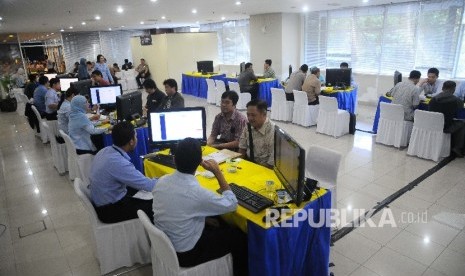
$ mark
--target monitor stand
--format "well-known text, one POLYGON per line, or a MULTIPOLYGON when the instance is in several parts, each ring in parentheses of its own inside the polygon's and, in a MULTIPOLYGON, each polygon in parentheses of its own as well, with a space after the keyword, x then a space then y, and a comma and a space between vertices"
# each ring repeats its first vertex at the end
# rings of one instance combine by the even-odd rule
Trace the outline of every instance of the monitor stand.
POLYGON ((317 185, 318 181, 309 178, 305 178, 304 188, 303 195, 303 201, 307 201, 310 200, 312 194, 317 187, 317 185))

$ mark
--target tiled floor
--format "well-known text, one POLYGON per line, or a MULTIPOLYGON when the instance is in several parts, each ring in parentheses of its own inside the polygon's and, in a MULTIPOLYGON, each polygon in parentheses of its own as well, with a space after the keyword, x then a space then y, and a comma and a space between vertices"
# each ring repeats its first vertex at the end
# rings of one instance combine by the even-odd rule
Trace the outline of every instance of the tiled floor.
MULTIPOLYGON (((94 254, 95 250, 88 218, 83 206, 75 194, 67 175, 60 177, 52 165, 49 145, 43 145, 26 123, 24 117, 14 113, 0 113, 0 223, 7 227, 0 226, 0 275, 99 275, 99 266, 94 254)), ((374 228, 363 225, 336 242, 331 251, 331 261, 336 265, 330 269, 336 275, 465 275, 465 159, 458 159, 450 163, 391 204, 389 210, 396 225, 386 225, 374 228), (423 219, 423 223, 411 221, 423 219)), ((434 162, 407 156, 406 151, 375 144, 373 134, 357 131, 355 135, 347 135, 337 139, 315 133, 315 127, 305 128, 287 123, 276 122, 303 146, 318 145, 336 150, 344 154, 339 175, 337 199, 339 209, 348 211, 348 219, 353 219, 356 208, 369 209, 434 166, 434 162)), ((371 130, 375 107, 359 105, 357 129, 371 130)), ((207 105, 208 131, 219 108, 207 105)), ((147 266, 129 272, 124 275, 151 275, 151 267, 147 266)), ((187 106, 205 105, 206 101, 186 96, 187 106)), ((380 212, 371 219, 374 224, 379 225, 386 220, 386 212, 380 212)))

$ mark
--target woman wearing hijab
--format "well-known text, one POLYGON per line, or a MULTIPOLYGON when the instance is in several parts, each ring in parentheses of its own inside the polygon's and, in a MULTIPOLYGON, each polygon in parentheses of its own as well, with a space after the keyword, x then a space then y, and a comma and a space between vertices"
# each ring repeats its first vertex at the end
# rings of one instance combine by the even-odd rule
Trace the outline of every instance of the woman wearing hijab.
POLYGON ((24 88, 26 83, 26 77, 25 70, 22 68, 18 68, 17 72, 13 76, 13 78, 17 87, 22 88, 24 88))
POLYGON ((97 56, 97 60, 93 71, 98 70, 102 73, 104 79, 110 83, 110 84, 114 83, 113 77, 111 75, 109 68, 105 62, 106 60, 104 56, 100 54, 97 56))
POLYGON ((80 63, 78 67, 78 79, 79 81, 82 80, 90 79, 90 77, 88 73, 87 68, 86 60, 85 58, 81 58, 80 61, 80 63))
POLYGON ((75 146, 77 154, 97 154, 97 149, 91 139, 91 135, 100 134, 104 133, 107 130, 103 128, 95 128, 94 126, 86 114, 88 105, 87 99, 83 95, 78 95, 71 99, 71 111, 69 116, 69 120, 68 127, 69 135, 75 146))

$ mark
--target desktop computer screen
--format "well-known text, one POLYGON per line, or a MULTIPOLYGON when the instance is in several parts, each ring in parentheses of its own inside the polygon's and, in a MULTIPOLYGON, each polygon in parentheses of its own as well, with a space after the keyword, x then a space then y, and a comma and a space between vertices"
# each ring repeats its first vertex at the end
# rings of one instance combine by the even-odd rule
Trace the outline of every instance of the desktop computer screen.
POLYGON ((115 104, 117 96, 122 95, 122 89, 120 85, 110 85, 112 86, 95 87, 91 87, 89 88, 91 103, 92 105, 97 104, 115 104))
POLYGON ((289 135, 277 126, 275 126, 274 161, 274 171, 278 177, 278 178, 296 205, 299 206, 303 199, 305 179, 305 150, 289 135))
POLYGON ((119 122, 125 120, 130 121, 134 119, 135 117, 142 116, 142 94, 139 90, 134 92, 122 95, 116 96, 116 104, 117 118, 119 122))
POLYGON ((352 70, 351 68, 345 69, 341 69, 338 68, 334 69, 326 69, 326 86, 349 87, 351 84, 351 80, 352 70))
POLYGON ((60 78, 61 91, 64 92, 66 92, 70 87, 72 82, 77 82, 78 80, 78 78, 60 78))
POLYGON ((191 107, 187 108, 163 110, 150 113, 149 118, 149 132, 152 146, 155 148, 164 148, 176 145, 180 141, 189 137, 199 140, 203 145, 206 141, 206 113, 204 107, 191 107))
POLYGON ((400 73, 400 72, 396 70, 394 73, 394 87, 397 83, 402 82, 402 73, 400 73))
POLYGON ((205 73, 210 72, 214 72, 213 61, 197 61, 197 71, 200 72, 205 73))

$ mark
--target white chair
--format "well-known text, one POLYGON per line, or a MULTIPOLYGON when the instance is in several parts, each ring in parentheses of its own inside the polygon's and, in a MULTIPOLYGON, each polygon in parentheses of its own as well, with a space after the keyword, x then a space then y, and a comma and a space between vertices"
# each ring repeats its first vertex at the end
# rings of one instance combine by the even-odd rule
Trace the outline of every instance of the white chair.
POLYGON ((444 121, 444 116, 442 113, 425 111, 419 110, 415 110, 413 128, 409 143, 407 154, 417 156, 421 158, 430 159, 437 162, 440 158, 449 156, 450 152, 451 135, 448 133, 443 133, 444 121))
POLYGON ((226 90, 225 84, 223 80, 215 80, 216 88, 217 91, 215 101, 216 99, 216 106, 220 106, 221 104, 221 97, 222 95, 226 90))
POLYGON ((294 103, 292 121, 295 124, 301 125, 305 127, 316 125, 318 117, 319 111, 319 105, 308 105, 308 100, 307 93, 302 91, 293 90, 294 98, 294 103))
POLYGON ((80 177, 82 181, 86 184, 86 186, 90 185, 90 181, 89 177, 92 164, 93 160, 95 156, 91 154, 83 154, 77 156, 77 161, 79 172, 80 177))
POLYGON ((318 185, 322 187, 331 191, 331 201, 332 207, 330 208, 337 209, 337 195, 336 191, 337 183, 337 179, 341 158, 341 154, 335 151, 325 148, 317 146, 312 146, 307 151, 305 164, 306 168, 306 177, 319 181, 318 185))
POLYGON ((293 110, 294 102, 290 101, 287 101, 286 98, 285 93, 283 89, 275 88, 271 88, 272 103, 271 104, 271 119, 275 120, 286 121, 292 121, 293 114, 293 110))
MULTIPOLYGON (((35 106, 33 104, 31 107, 38 120, 39 124, 39 129, 42 126, 44 121, 41 116, 39 112, 35 106)), ((43 143, 44 144, 48 143, 48 134, 44 131, 41 130, 40 132, 40 136, 43 143)))
POLYGON ((28 97, 24 94, 22 94, 22 93, 18 95, 18 97, 23 104, 23 108, 20 110, 19 108, 18 111, 22 113, 19 114, 25 116, 25 112, 26 104, 30 102, 29 101, 28 97))
POLYGON ((58 125, 57 120, 47 121, 45 119, 42 123, 44 129, 48 134, 48 138, 50 142, 53 162, 55 168, 56 168, 60 175, 64 175, 66 173, 68 165, 67 156, 67 149, 65 144, 61 144, 57 142, 57 136, 59 136, 58 129, 58 125))
POLYGON ((79 169, 77 161, 78 159, 75 146, 70 137, 65 133, 61 130, 59 130, 60 135, 65 141, 66 148, 67 150, 68 168, 69 174, 69 179, 72 180, 79 177, 79 169))
POLYGON ((392 145, 398 148, 407 146, 409 141, 413 126, 413 122, 404 120, 404 111, 402 105, 380 102, 380 116, 376 140, 377 143, 381 143, 387 145, 392 145))
POLYGON ((336 138, 349 133, 349 127, 350 117, 349 113, 345 110, 339 110, 338 107, 337 99, 333 97, 319 96, 320 104, 318 118, 316 133, 321 133, 332 136, 336 138))
POLYGON ((207 92, 207 103, 212 104, 216 104, 217 91, 214 79, 206 79, 208 89, 207 92))
POLYGON ((229 89, 237 92, 239 97, 238 104, 237 102, 236 108, 239 110, 245 110, 246 108, 247 103, 251 100, 251 94, 247 92, 240 92, 240 87, 238 83, 239 82, 229 82, 229 89))
POLYGON ((153 275, 156 276, 160 275, 167 276, 181 275, 200 276, 233 275, 232 262, 232 257, 230 253, 220 258, 192 267, 186 268, 180 267, 174 247, 168 237, 160 230, 151 223, 146 214, 142 210, 138 210, 137 215, 138 213, 139 218, 148 234, 152 245, 151 252, 153 275))
POLYGON ((145 264, 150 262, 150 243, 142 225, 138 219, 133 219, 117 223, 105 224, 100 221, 90 200, 88 187, 77 177, 74 182, 74 187, 75 191, 83 203, 89 215, 94 239, 96 246, 97 258, 100 264, 100 268, 101 274, 105 274, 122 267, 130 267, 137 263, 145 264))

